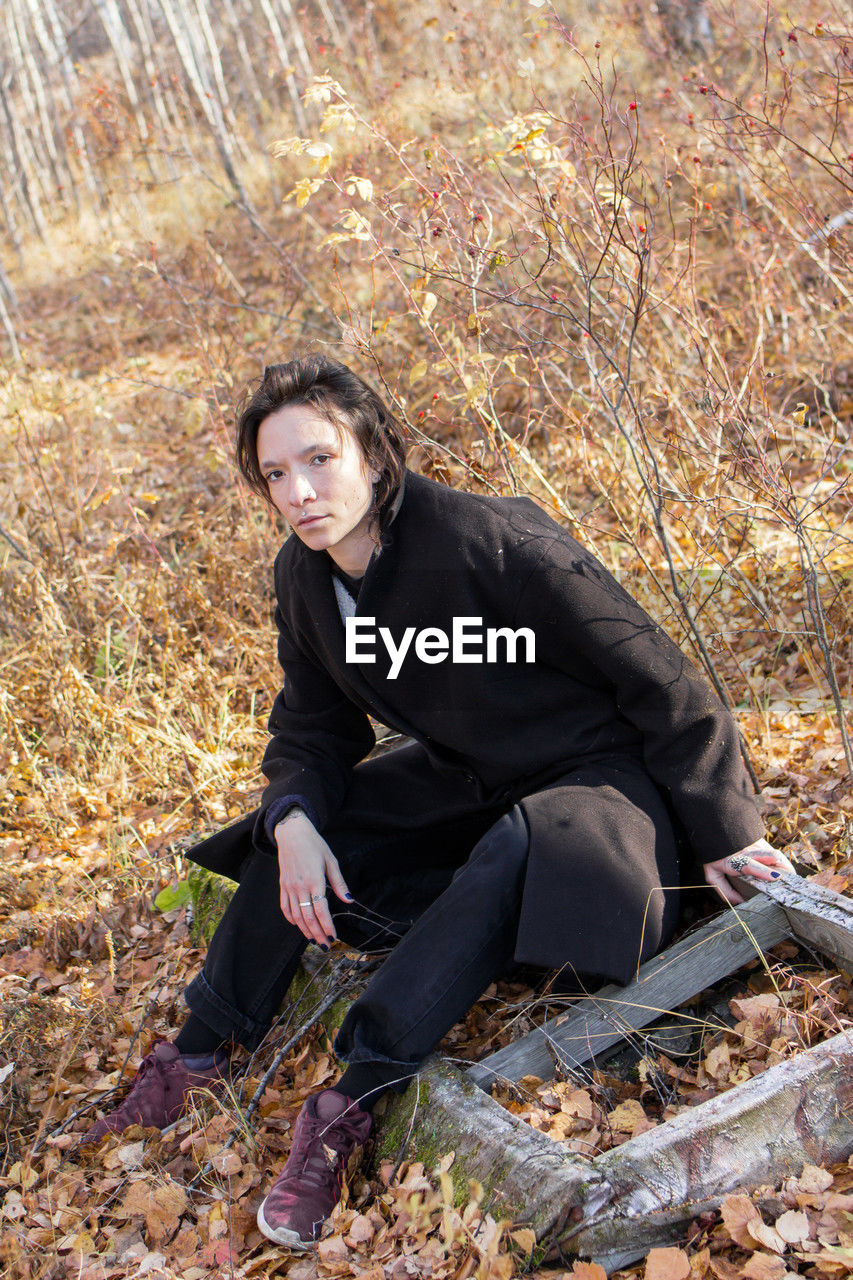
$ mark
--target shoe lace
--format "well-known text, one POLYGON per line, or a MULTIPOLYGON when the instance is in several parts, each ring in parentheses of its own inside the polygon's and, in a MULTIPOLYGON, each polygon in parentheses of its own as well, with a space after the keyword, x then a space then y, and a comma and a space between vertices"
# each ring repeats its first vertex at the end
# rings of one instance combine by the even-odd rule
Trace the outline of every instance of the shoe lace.
POLYGON ((126 1098, 117 1109, 117 1112, 121 1112, 133 1102, 134 1096, 146 1079, 152 1075, 163 1075, 162 1065, 153 1051, 144 1057, 141 1062, 126 1098))
POLYGON ((310 1127, 304 1137, 304 1146, 300 1168, 293 1173, 303 1181, 317 1188, 322 1188, 336 1181, 339 1175, 341 1164, 345 1158, 350 1136, 339 1120, 328 1121, 317 1118, 310 1123, 310 1127), (337 1138, 339 1142, 325 1141, 331 1139, 337 1138))

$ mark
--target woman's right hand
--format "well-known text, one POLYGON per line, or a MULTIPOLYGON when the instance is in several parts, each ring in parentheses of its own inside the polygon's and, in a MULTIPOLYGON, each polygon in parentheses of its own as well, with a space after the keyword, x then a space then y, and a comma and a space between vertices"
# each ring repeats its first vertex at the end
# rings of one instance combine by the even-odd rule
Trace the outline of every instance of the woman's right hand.
POLYGON ((352 897, 340 871, 338 863, 332 851, 303 810, 293 808, 277 825, 274 832, 277 846, 280 875, 280 902, 283 915, 308 938, 327 950, 330 943, 335 941, 336 933, 326 897, 326 883, 342 901, 351 902, 352 897))

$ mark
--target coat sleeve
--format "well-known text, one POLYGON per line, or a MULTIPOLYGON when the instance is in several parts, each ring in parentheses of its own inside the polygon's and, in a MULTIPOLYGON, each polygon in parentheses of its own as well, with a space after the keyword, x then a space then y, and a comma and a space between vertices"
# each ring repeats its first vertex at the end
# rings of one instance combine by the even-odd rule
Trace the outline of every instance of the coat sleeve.
POLYGON ((282 689, 274 701, 268 725, 271 736, 261 766, 268 783, 261 800, 261 823, 270 837, 266 815, 281 812, 294 802, 304 808, 318 830, 323 830, 340 805, 349 782, 353 766, 368 754, 376 740, 367 715, 346 697, 324 668, 301 650, 291 634, 279 604, 275 614, 278 637, 278 655, 284 677, 282 689))
POLYGON ((593 666, 613 690, 619 713, 641 733, 646 769, 669 796, 697 856, 705 863, 726 857, 765 835, 740 752, 737 729, 729 712, 674 642, 589 552, 568 536, 550 542, 529 574, 516 605, 515 626, 532 626, 536 636, 536 658, 573 674, 593 666))

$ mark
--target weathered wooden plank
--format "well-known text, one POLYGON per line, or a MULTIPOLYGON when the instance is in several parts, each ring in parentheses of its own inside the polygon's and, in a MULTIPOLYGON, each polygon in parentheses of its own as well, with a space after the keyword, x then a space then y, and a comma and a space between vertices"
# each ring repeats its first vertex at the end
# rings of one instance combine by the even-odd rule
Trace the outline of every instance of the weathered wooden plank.
POLYGON ((741 879, 737 885, 744 896, 759 894, 781 906, 789 920, 791 933, 801 941, 829 957, 847 972, 853 973, 853 900, 798 876, 784 875, 778 880, 766 882, 741 879))
POLYGON ((591 1161, 593 1195, 588 1203, 582 1190, 577 1207, 581 1221, 563 1247, 598 1261, 609 1273, 644 1256, 651 1247, 672 1241, 699 1212, 718 1206, 726 1195, 736 1190, 774 1182, 799 1171, 806 1162, 823 1166, 847 1158, 853 1149, 853 1029, 805 1051, 724 1094, 689 1110, 591 1161))
POLYGON ((637 979, 624 988, 612 984, 577 1004, 567 1013, 553 1018, 528 1035, 468 1068, 467 1077, 486 1090, 498 1078, 517 1080, 529 1073, 547 1077, 553 1074, 555 1059, 570 1069, 583 1064, 622 1040, 627 1032, 642 1028, 790 935, 790 925, 782 906, 762 895, 737 908, 730 908, 640 967, 637 979))

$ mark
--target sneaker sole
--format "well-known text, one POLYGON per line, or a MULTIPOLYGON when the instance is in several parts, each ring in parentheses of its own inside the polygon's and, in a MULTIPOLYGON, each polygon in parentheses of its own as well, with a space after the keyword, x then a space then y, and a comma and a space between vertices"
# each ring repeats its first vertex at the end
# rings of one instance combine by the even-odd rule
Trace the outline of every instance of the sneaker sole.
POLYGON ((273 1242, 286 1247, 292 1251, 302 1253, 309 1251, 313 1246, 315 1242, 302 1240, 296 1231, 286 1228, 274 1228, 266 1220, 263 1212, 266 1202, 266 1198, 261 1204, 257 1213, 257 1224, 262 1233, 273 1242))

